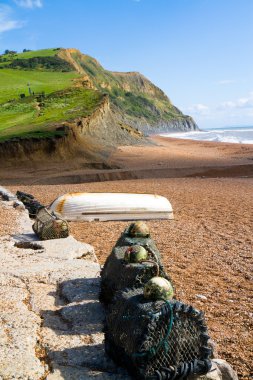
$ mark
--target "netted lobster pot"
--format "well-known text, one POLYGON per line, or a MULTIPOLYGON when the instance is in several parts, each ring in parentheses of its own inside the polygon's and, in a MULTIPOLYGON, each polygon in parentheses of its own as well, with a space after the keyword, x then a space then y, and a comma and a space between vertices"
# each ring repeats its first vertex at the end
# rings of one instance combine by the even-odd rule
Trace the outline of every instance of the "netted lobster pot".
POLYGON ((136 288, 144 286, 145 283, 153 277, 158 275, 165 278, 171 282, 171 280, 165 272, 160 260, 160 255, 153 243, 153 249, 150 249, 150 246, 144 245, 148 253, 148 259, 139 263, 129 263, 124 259, 125 253, 129 246, 115 247, 110 255, 107 259, 101 274, 101 287, 100 300, 106 304, 110 303, 116 291, 132 287, 136 288))
POLYGON ((124 231, 120 236, 118 240, 115 245, 115 246, 120 247, 120 246, 139 245, 143 245, 141 246, 148 245, 154 249, 159 257, 160 259, 160 255, 158 250, 152 238, 148 234, 146 237, 140 236, 132 236, 131 237, 130 232, 132 225, 131 223, 124 231))
POLYGON ((108 257, 101 273, 101 285, 100 300, 106 304, 110 303, 116 291, 132 287, 137 288, 142 286, 151 278, 158 275, 167 279, 172 283, 172 281, 165 271, 161 261, 161 256, 153 240, 149 237, 133 237, 129 236, 129 231, 130 225, 121 235, 111 253, 108 257), (141 245, 148 251, 148 262, 138 263, 127 263, 124 258, 127 248, 134 245, 141 245))
POLYGON ((132 289, 124 292, 118 292, 108 310, 106 318, 105 345, 107 353, 120 365, 127 367, 130 373, 137 379, 153 380, 157 379, 164 380, 176 380, 187 377, 193 374, 206 374, 211 368, 210 354, 212 350, 207 346, 209 337, 202 312, 177 301, 163 301, 147 302, 143 296, 143 289, 132 289))
POLYGON ((69 236, 69 228, 68 224, 65 220, 58 217, 52 212, 45 208, 41 208, 37 213, 35 222, 32 227, 34 231, 38 236, 42 240, 47 240, 54 239, 65 238, 69 236))

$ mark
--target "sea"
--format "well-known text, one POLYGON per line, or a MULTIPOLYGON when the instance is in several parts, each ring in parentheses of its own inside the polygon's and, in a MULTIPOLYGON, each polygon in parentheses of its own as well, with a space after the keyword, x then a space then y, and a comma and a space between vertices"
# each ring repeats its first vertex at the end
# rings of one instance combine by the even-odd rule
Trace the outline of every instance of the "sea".
POLYGON ((166 137, 171 137, 183 139, 197 140, 206 141, 225 142, 232 143, 249 144, 253 144, 253 126, 246 126, 242 127, 228 127, 213 129, 207 129, 200 131, 183 132, 171 133, 164 133, 160 135, 166 137))

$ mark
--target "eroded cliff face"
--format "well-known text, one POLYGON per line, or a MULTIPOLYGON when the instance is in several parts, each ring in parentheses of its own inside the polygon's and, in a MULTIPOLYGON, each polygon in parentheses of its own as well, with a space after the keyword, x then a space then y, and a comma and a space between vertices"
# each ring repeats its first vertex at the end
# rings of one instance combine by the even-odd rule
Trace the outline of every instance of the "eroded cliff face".
POLYGON ((175 132, 191 131, 200 130, 195 122, 190 116, 186 116, 186 117, 180 119, 176 119, 176 118, 166 122, 162 118, 161 120, 155 127, 151 124, 144 124, 145 122, 144 120, 143 123, 138 126, 138 123, 137 125, 140 130, 145 134, 151 135, 154 134, 164 133, 175 132))
POLYGON ((191 117, 182 113, 178 108, 173 105, 167 95, 142 74, 138 72, 113 72, 104 69, 98 61, 91 57, 82 53, 76 49, 62 49, 59 54, 62 59, 66 59, 76 70, 84 76, 85 80, 82 84, 107 94, 110 99, 112 108, 116 117, 134 128, 142 131, 147 134, 152 134, 162 132, 198 130, 198 127, 191 117))
POLYGON ((40 139, 35 138, 23 139, 16 138, 12 140, 0 143, 0 157, 3 166, 7 167, 12 165, 19 166, 29 165, 30 166, 36 166, 53 162, 59 163, 68 161, 72 168, 83 166, 92 167, 92 164, 96 165, 105 163, 111 151, 119 144, 132 145, 147 142, 142 133, 124 122, 122 118, 110 104, 109 97, 105 95, 103 101, 97 109, 91 116, 84 118, 78 118, 72 122, 65 122, 58 126, 59 129, 64 129, 66 135, 57 137, 40 139))

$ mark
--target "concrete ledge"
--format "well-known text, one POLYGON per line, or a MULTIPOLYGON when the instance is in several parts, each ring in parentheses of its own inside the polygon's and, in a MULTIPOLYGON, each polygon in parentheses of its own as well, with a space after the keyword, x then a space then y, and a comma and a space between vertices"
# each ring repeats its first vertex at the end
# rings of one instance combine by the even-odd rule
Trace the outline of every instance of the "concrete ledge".
POLYGON ((94 249, 91 245, 79 242, 71 236, 65 239, 59 239, 44 241, 39 241, 32 229, 32 223, 26 211, 14 195, 0 186, 0 192, 2 199, 0 206, 9 209, 11 214, 14 206, 19 208, 17 230, 14 236, 5 236, 0 239, 0 259, 2 264, 0 270, 0 327, 0 379, 4 380, 11 379, 33 380, 45 379, 54 373, 54 368, 59 368, 66 364, 65 371, 76 372, 75 365, 79 367, 84 377, 90 372, 99 374, 99 378, 103 379, 107 369, 118 372, 117 368, 106 356, 104 351, 102 330, 104 315, 103 309, 98 300, 100 286, 99 281, 100 268, 95 255, 94 249), (94 364, 94 354, 100 344, 100 354, 94 364), (96 324, 93 323, 93 317, 96 313, 96 324), (98 364, 102 359, 103 365, 98 364))

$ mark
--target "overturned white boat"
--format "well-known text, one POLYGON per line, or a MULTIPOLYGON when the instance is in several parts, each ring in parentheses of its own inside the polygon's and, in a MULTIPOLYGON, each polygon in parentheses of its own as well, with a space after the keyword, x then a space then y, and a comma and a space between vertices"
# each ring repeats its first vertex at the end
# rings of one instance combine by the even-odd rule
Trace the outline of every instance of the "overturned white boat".
POLYGON ((63 218, 68 221, 91 221, 128 220, 166 219, 173 219, 173 212, 172 207, 168 199, 162 196, 149 194, 108 193, 69 193, 59 197, 52 202, 50 209, 63 218))

